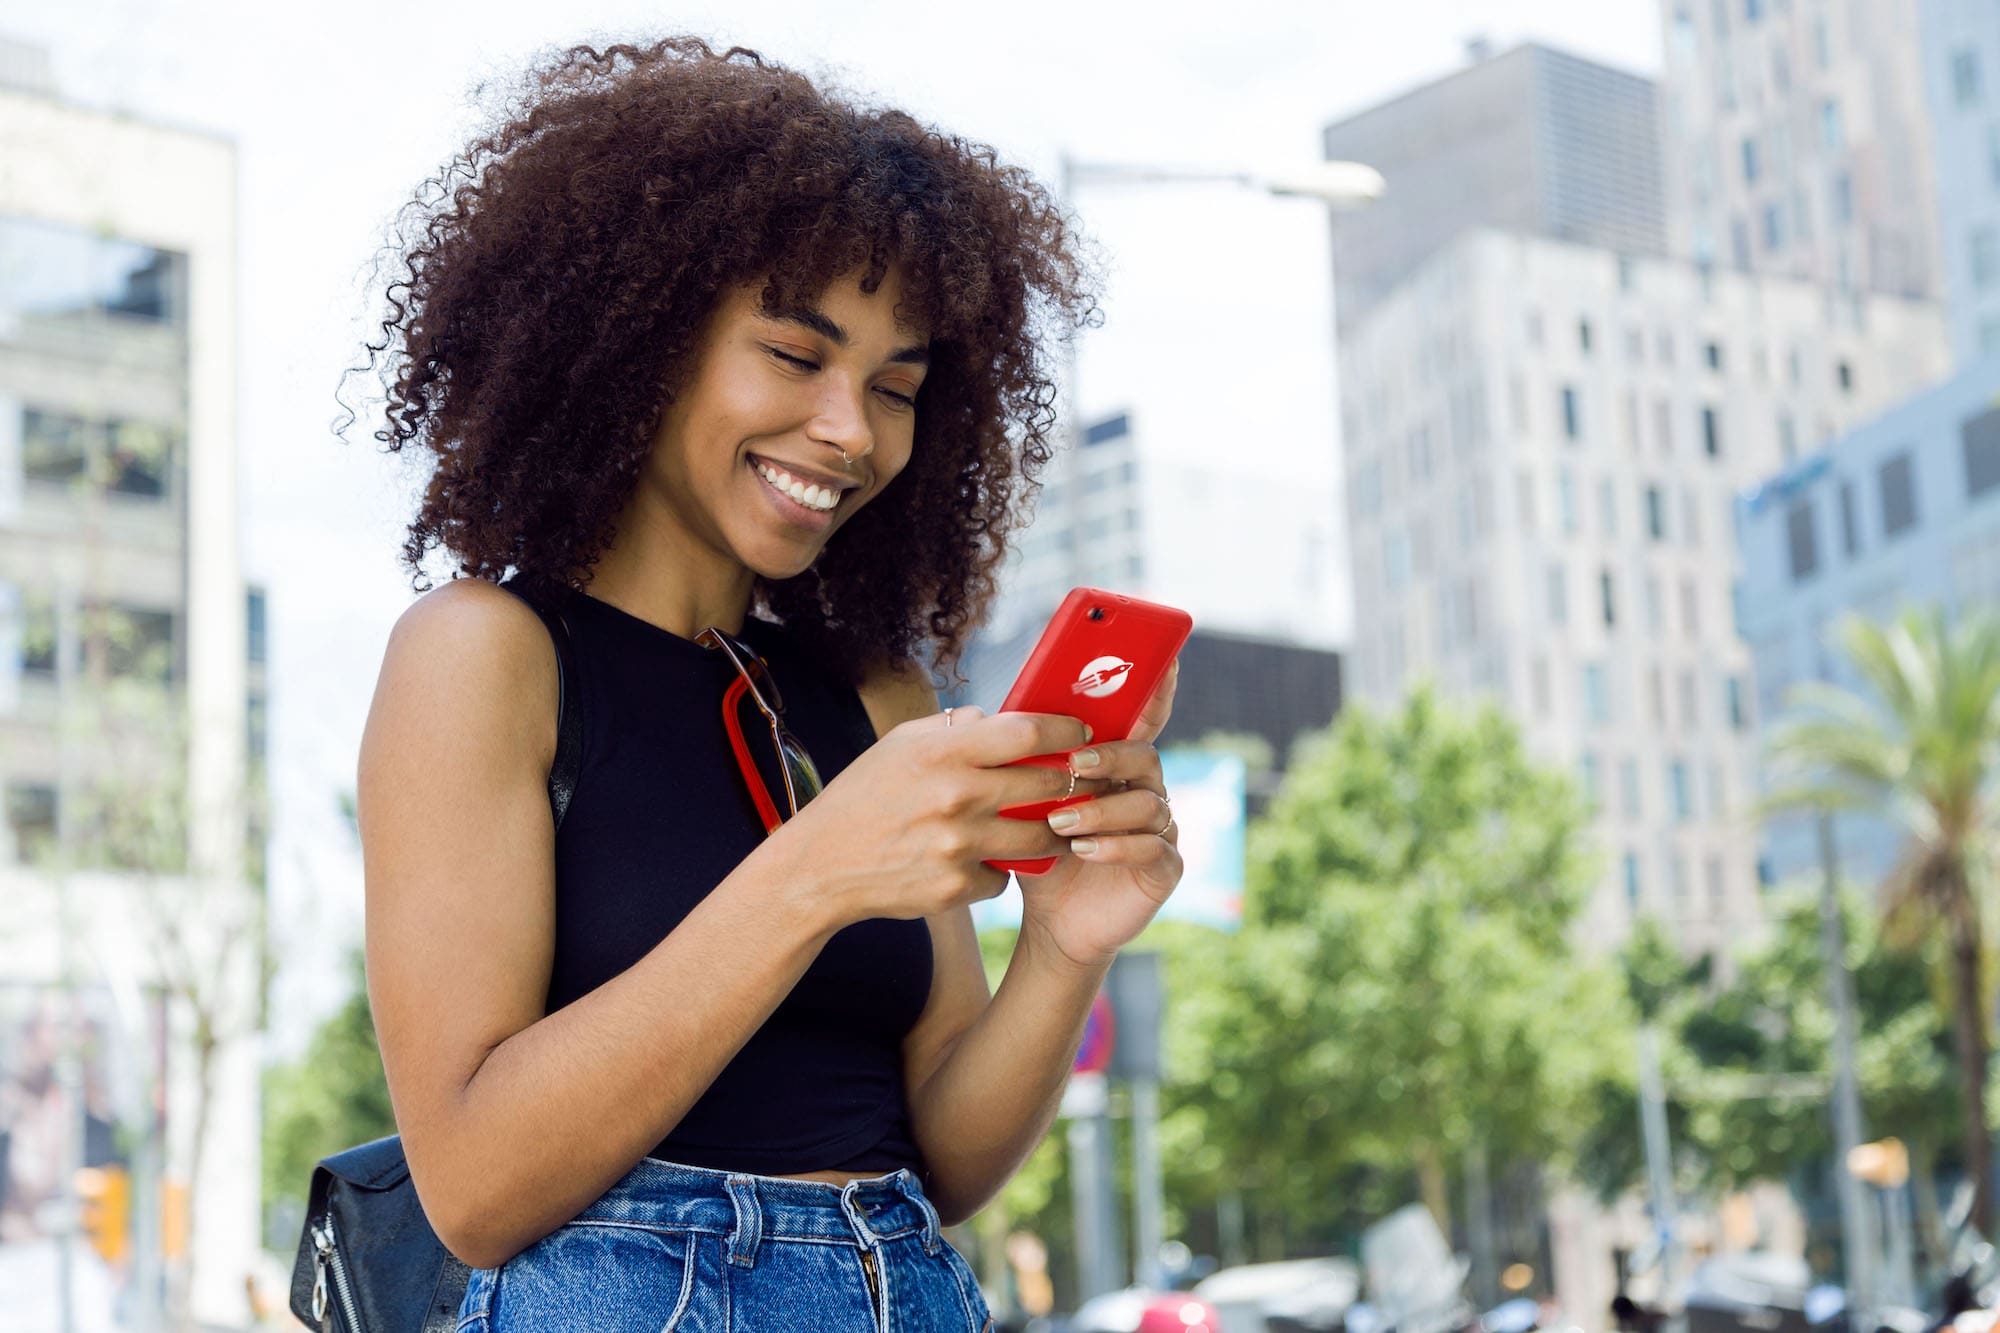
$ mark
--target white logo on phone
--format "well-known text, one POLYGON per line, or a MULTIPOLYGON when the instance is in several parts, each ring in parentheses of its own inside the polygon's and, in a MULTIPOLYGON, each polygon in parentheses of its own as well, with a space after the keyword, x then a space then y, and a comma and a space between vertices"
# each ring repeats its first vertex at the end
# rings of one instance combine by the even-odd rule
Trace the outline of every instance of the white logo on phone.
POLYGON ((1131 662, 1114 655, 1096 658, 1086 664, 1078 679, 1071 687, 1073 694, 1080 694, 1095 698, 1107 697, 1122 688, 1133 666, 1131 662))

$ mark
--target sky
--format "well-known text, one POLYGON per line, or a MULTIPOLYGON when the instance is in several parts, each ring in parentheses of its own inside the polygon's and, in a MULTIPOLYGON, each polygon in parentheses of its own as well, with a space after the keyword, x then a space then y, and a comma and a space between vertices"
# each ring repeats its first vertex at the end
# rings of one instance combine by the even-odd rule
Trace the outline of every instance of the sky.
MULTIPOLYGON (((227 136, 237 144, 240 312, 239 420, 246 575, 269 591, 273 940, 281 956, 270 1055, 296 1053, 316 1020, 344 999, 343 951, 360 942, 360 859, 340 813, 388 630, 415 595, 397 556, 416 481, 404 462, 377 452, 366 415, 338 442, 334 392, 381 307, 372 267, 397 206, 458 149, 529 60, 568 45, 688 32, 742 46, 992 147, 1053 185, 1063 156, 1086 162, 1275 169, 1316 159, 1321 126, 1463 65, 1466 39, 1536 40, 1641 73, 1658 72, 1660 39, 1655 0, 1327 0, 1314 4, 1243 0, 1217 6, 1019 1, 1006 6, 843 0, 773 0, 754 6, 585 0, 553 6, 510 0, 431 4, 82 1, 50 6, 5 0, 0 35, 46 46, 64 99, 227 136)), ((1148 450, 1184 463, 1337 485, 1338 447, 1327 225, 1319 206, 1228 187, 1092 187, 1071 200, 1104 270, 1104 323, 1080 344, 1077 394, 1087 414, 1130 409, 1148 450)), ((354 379, 348 398, 365 406, 370 381, 354 379)))

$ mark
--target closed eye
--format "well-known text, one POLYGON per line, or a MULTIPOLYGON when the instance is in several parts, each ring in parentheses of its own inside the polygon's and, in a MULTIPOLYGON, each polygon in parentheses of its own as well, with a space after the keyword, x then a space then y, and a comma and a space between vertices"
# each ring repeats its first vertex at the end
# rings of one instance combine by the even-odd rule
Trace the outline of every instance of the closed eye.
MULTIPOLYGON (((775 347, 765 346, 764 350, 775 359, 799 370, 810 372, 820 369, 820 365, 816 362, 789 354, 775 347)), ((902 394, 882 386, 876 391, 903 408, 915 408, 915 396, 902 394)))

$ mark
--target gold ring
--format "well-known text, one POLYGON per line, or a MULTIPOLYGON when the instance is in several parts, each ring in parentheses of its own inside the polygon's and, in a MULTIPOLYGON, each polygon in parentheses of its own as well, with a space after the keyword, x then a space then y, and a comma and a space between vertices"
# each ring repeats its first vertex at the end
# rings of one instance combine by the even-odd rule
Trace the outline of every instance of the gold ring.
POLYGON ((1170 815, 1170 819, 1157 836, 1164 839, 1167 835, 1175 826, 1175 821, 1170 815))
POLYGON ((1068 788, 1061 799, 1067 799, 1075 793, 1077 776, 1073 770, 1068 773, 1068 788))

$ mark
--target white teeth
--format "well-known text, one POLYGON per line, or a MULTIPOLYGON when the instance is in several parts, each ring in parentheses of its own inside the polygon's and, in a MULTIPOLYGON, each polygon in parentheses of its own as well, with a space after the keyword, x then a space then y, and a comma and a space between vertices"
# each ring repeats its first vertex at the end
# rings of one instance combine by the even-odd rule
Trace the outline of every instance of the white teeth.
POLYGON ((757 469, 760 474, 775 487, 803 505, 824 512, 833 509, 839 500, 838 492, 814 484, 809 486, 773 467, 759 463, 757 469))

